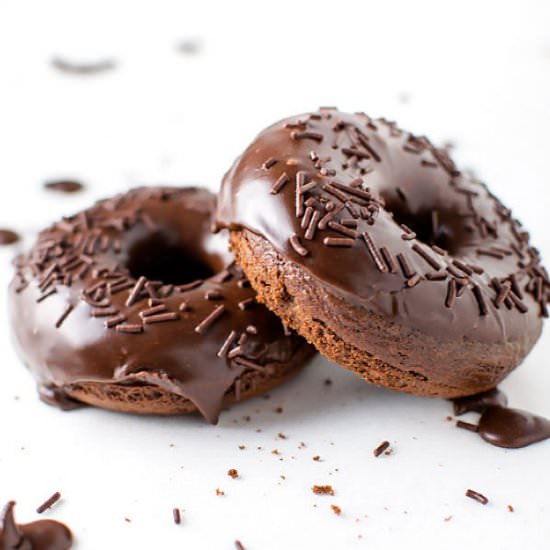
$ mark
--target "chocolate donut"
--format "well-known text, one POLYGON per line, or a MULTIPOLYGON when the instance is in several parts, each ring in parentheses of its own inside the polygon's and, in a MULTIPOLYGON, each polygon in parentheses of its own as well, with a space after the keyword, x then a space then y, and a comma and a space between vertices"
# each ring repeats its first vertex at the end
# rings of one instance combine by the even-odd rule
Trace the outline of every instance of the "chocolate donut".
POLYGON ((195 188, 141 188, 99 203, 42 231, 30 253, 16 258, 16 273, 9 290, 11 324, 19 352, 37 380, 42 399, 67 409, 80 402, 118 411, 151 414, 176 414, 199 410, 210 422, 215 422, 223 404, 246 398, 275 386, 299 369, 313 350, 300 336, 287 332, 277 318, 258 302, 247 280, 228 253, 227 236, 211 234, 210 228, 216 197, 207 191, 195 188))
POLYGON ((311 341, 324 355, 363 376, 367 381, 414 394, 453 397, 477 393, 492 388, 520 363, 538 339, 546 312, 550 284, 546 270, 541 266, 538 251, 529 245, 529 236, 507 208, 475 177, 460 172, 444 150, 434 147, 427 138, 414 136, 385 119, 373 120, 363 113, 346 114, 333 109, 324 110, 283 120, 263 131, 237 160, 224 179, 218 202, 217 225, 228 229, 237 259, 262 301, 288 325, 311 341))

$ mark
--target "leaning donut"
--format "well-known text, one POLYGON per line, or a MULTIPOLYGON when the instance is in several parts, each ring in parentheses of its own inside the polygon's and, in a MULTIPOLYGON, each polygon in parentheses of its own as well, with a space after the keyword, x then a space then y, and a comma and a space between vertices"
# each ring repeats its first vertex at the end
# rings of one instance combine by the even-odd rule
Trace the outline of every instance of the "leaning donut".
POLYGON ((237 160, 225 178, 218 202, 217 225, 229 228, 237 259, 262 301, 286 323, 312 342, 322 353, 374 383, 417 394, 451 397, 471 394, 492 388, 523 360, 539 336, 548 298, 549 280, 536 249, 530 246, 528 236, 508 209, 475 178, 459 172, 445 151, 434 147, 425 137, 416 137, 384 119, 374 120, 363 114, 346 114, 330 108, 290 118, 265 129, 237 160))
POLYGON ((295 372, 311 353, 311 347, 295 334, 288 335, 279 320, 255 300, 255 294, 241 270, 235 266, 227 252, 227 236, 212 235, 210 229, 215 197, 204 189, 141 188, 102 202, 41 232, 31 252, 16 259, 16 273, 9 292, 11 324, 19 352, 37 380, 42 398, 66 409, 80 402, 124 412, 166 414, 190 412, 197 409, 210 421, 215 422, 223 404, 249 397, 276 385, 295 372))

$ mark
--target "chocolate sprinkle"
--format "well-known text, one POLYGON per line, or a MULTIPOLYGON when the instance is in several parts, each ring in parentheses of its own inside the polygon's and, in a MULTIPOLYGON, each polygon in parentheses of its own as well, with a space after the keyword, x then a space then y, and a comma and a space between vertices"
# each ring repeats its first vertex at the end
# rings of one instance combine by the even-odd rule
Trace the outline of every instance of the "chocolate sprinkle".
POLYGON ((273 185, 271 191, 272 194, 276 194, 280 192, 284 186, 288 183, 289 179, 286 173, 282 173, 277 180, 273 185))
POLYGON ((478 432, 478 426, 474 424, 462 421, 463 420, 458 420, 456 423, 456 427, 467 430, 473 432, 478 432))
POLYGON ((479 286, 478 285, 474 285, 472 289, 472 290, 477 301, 479 306, 480 315, 483 316, 487 315, 488 311, 486 303, 481 290, 479 286))
POLYGON ((143 326, 138 324, 117 324, 115 328, 116 331, 121 333, 136 334, 143 332, 143 326))
POLYGON ((10 245, 15 243, 20 240, 20 235, 15 232, 11 230, 7 229, 0 229, 0 245, 10 245))
POLYGON ((262 167, 264 170, 268 170, 278 162, 278 160, 272 157, 271 157, 263 163, 262 167))
POLYGON ((175 321, 179 319, 179 315, 174 312, 169 312, 165 313, 162 313, 154 315, 147 316, 143 318, 144 325, 164 322, 175 321))
POLYGON ((298 235, 295 234, 290 237, 289 241, 291 245, 295 252, 301 256, 307 256, 308 252, 306 248, 304 248, 300 241, 300 239, 298 235))
POLYGON ((441 269, 441 265, 433 258, 419 245, 415 243, 412 247, 412 249, 420 255, 432 268, 436 270, 440 270, 441 269))
POLYGON ((56 328, 60 328, 63 323, 72 311, 73 311, 74 307, 73 305, 69 304, 64 311, 60 317, 56 322, 55 325, 56 328))
POLYGON ((373 456, 378 457, 387 450, 390 445, 389 441, 386 440, 379 444, 373 451, 373 456))
POLYGON ((398 271, 398 266, 393 257, 387 248, 387 247, 384 246, 380 248, 380 252, 386 263, 389 269, 390 274, 391 273, 397 273, 398 271))
POLYGON ((465 494, 467 497, 477 501, 478 502, 484 505, 488 504, 489 501, 487 497, 480 493, 476 491, 469 489, 468 489, 465 494))
POLYGON ((292 131, 291 134, 291 138, 295 140, 310 139, 318 142, 322 142, 323 138, 323 135, 319 133, 306 131, 292 131))
POLYGON ((349 238, 331 237, 326 237, 323 239, 323 243, 325 246, 338 247, 351 247, 354 243, 354 239, 349 238))
POLYGON ((60 492, 56 492, 52 495, 37 508, 36 511, 39 514, 41 514, 50 508, 61 499, 61 494, 60 492))
POLYGON ((375 264, 379 271, 384 273, 388 271, 388 266, 384 262, 377 249, 373 242, 372 238, 366 230, 362 233, 363 239, 372 258, 375 264))
POLYGON ((173 519, 175 524, 177 525, 181 524, 181 513, 179 508, 174 508, 173 511, 173 519))
POLYGON ((204 334, 213 323, 222 316, 225 310, 225 306, 223 304, 217 306, 207 317, 196 326, 194 330, 199 334, 204 334))
POLYGON ((79 192, 84 189, 84 185, 80 182, 75 180, 52 180, 44 183, 44 188, 50 191, 55 191, 63 193, 71 194, 79 192))
POLYGON ((445 302, 445 306, 448 308, 452 308, 456 300, 457 296, 457 283, 455 279, 451 279, 448 284, 447 294, 446 297, 445 302))

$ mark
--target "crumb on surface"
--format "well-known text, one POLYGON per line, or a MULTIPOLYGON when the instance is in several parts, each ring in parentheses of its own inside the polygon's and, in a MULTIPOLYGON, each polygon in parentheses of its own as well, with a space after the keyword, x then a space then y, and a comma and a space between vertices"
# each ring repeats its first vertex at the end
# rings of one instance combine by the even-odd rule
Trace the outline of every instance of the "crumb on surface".
POLYGON ((282 414, 284 411, 283 407, 277 407, 275 410, 276 413, 278 414, 282 414))
POLYGON ((313 457, 312 460, 315 461, 319 462, 321 459, 319 455, 317 455, 313 457))
POLYGON ((341 515, 342 511, 340 507, 334 504, 331 504, 331 508, 335 515, 341 515))
POLYGON ((514 507, 510 504, 509 505, 508 503, 507 508, 509 512, 513 512, 515 511, 514 507))
POLYGON ((243 450, 247 447, 245 445, 241 444, 237 447, 241 450, 243 450))
POLYGON ((317 495, 328 495, 332 496, 335 494, 334 491, 333 487, 330 485, 314 485, 312 488, 313 493, 317 495))
POLYGON ((228 470, 227 475, 234 479, 238 478, 239 477, 239 473, 237 469, 236 469, 233 468, 228 470))
POLYGON ((225 492, 224 491, 219 489, 220 488, 216 488, 216 496, 224 496, 225 494, 225 492))

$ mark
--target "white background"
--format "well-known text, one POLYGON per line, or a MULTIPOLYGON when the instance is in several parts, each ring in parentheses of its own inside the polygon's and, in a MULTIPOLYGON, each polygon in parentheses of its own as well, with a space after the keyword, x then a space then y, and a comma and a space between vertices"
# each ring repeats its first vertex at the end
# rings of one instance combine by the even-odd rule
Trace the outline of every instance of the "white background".
MULTIPOLYGON (((215 190, 225 169, 260 129, 280 118, 328 104, 396 119, 406 129, 456 143, 455 156, 463 166, 474 168, 527 225, 546 259, 550 261, 549 213, 550 201, 550 5, 547 1, 489 2, 404 1, 272 2, 101 2, 0 0, 0 225, 24 232, 28 243, 36 229, 103 196, 143 183, 202 184, 215 190), (119 64, 114 72, 81 78, 58 73, 48 63, 53 54, 80 62, 113 56, 119 64), (88 186, 85 194, 67 198, 42 191, 42 181, 61 176, 81 177, 88 186), (183 55, 176 47, 180 39, 200 39, 198 55, 183 55)), ((39 403, 32 380, 10 348, 7 321, 0 323, 2 381, 0 387, 0 500, 18 499, 17 515, 22 522, 36 519, 35 507, 57 489, 64 499, 47 516, 65 521, 74 529, 80 550, 143 549, 230 549, 238 537, 248 550, 291 549, 430 548, 547 549, 550 536, 550 441, 516 452, 493 448, 447 421, 449 403, 394 394, 374 387, 318 357, 300 377, 270 395, 231 408, 215 428, 196 418, 139 418, 90 409, 64 413, 39 403), (374 459, 371 451, 382 439, 390 439, 395 454, 374 459), (467 487, 486 493, 491 502, 485 507, 464 497, 467 487), (314 496, 311 485, 331 483, 336 496, 314 496), (172 507, 185 508, 183 525, 172 524, 172 507), (233 481, 225 472, 237 467, 242 478, 233 481), (340 518, 331 511, 332 502, 343 508, 340 518), (322 382, 328 376, 335 382, 328 388, 322 382), (214 495, 217 487, 225 491, 224 498, 214 495)), ((522 367, 502 384, 513 405, 550 416, 548 330, 522 367)), ((0 311, 5 311, 5 290, 14 247, 0 249, 0 311)))

